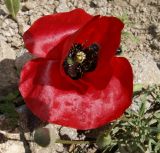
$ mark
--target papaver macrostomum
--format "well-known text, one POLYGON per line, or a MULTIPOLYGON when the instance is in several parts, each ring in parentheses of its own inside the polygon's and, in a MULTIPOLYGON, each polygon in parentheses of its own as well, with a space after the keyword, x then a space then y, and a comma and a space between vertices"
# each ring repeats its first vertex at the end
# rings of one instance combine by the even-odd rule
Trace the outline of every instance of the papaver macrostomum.
POLYGON ((120 44, 121 31, 125 25, 118 19, 114 17, 98 16, 91 16, 81 9, 75 9, 73 11, 44 16, 39 19, 25 32, 23 37, 25 45, 29 52, 38 57, 26 63, 22 70, 20 80, 19 89, 29 109, 37 116, 41 119, 48 122, 83 130, 96 128, 116 119, 121 116, 130 105, 132 100, 133 86, 133 78, 132 69, 129 62, 124 57, 116 57, 115 54, 120 44))

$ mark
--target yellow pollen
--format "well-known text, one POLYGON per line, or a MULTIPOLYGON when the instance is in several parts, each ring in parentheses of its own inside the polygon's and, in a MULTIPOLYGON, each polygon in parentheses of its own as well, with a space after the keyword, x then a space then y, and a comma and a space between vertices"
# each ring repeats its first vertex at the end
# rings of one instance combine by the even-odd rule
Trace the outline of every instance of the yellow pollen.
POLYGON ((76 60, 78 63, 82 63, 86 58, 86 54, 83 52, 81 51, 77 53, 76 56, 76 60))

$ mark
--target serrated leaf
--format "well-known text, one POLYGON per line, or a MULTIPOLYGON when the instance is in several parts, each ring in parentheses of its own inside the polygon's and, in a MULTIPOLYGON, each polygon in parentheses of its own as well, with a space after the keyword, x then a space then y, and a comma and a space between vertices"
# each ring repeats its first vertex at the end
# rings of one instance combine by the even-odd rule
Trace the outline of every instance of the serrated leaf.
POLYGON ((119 127, 114 127, 116 128, 112 129, 112 133, 113 135, 117 133, 120 129, 119 127))
POLYGON ((157 120, 155 119, 151 119, 148 124, 151 125, 155 124, 156 122, 157 124, 157 120))
POLYGON ((160 119, 160 111, 156 111, 154 114, 155 117, 159 119, 160 119))
POLYGON ((141 101, 142 101, 140 106, 139 113, 139 114, 141 118, 144 114, 146 110, 146 104, 147 98, 146 100, 147 96, 145 93, 143 96, 142 94, 141 101))
POLYGON ((156 145, 156 144, 155 140, 151 139, 149 139, 148 146, 150 152, 152 152, 152 144, 156 145))
POLYGON ((155 153, 159 153, 160 149, 160 143, 156 143, 158 144, 156 145, 154 151, 155 153))
POLYGON ((12 16, 15 20, 16 18, 16 16, 20 8, 20 0, 5 0, 5 3, 7 8, 9 12, 12 16))

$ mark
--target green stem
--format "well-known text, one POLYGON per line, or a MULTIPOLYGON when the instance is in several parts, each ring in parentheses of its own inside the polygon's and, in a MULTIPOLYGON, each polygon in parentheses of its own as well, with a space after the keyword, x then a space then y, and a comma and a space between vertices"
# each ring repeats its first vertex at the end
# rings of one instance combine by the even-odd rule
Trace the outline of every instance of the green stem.
POLYGON ((66 140, 58 139, 54 142, 56 143, 67 144, 91 144, 96 142, 94 141, 90 141, 76 140, 66 140))
POLYGON ((113 128, 116 126, 117 122, 115 121, 111 126, 108 131, 107 129, 104 133, 106 136, 110 134, 113 128))

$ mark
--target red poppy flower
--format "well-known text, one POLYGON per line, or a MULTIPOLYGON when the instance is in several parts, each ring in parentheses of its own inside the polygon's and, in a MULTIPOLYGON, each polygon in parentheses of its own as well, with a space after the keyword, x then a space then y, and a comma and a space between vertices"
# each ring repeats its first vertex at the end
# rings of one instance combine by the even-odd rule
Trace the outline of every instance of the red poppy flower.
POLYGON ((115 53, 120 43, 120 35, 124 25, 120 20, 114 17, 96 16, 92 16, 86 13, 81 9, 75 9, 75 10, 68 12, 45 16, 37 20, 23 36, 26 48, 34 55, 38 56, 38 58, 32 60, 25 64, 22 70, 19 87, 21 93, 27 105, 33 113, 43 120, 54 123, 79 129, 90 129, 99 127, 111 121, 116 119, 122 115, 126 108, 130 106, 132 98, 133 86, 133 76, 131 67, 129 63, 125 58, 119 57, 115 57, 115 53))

